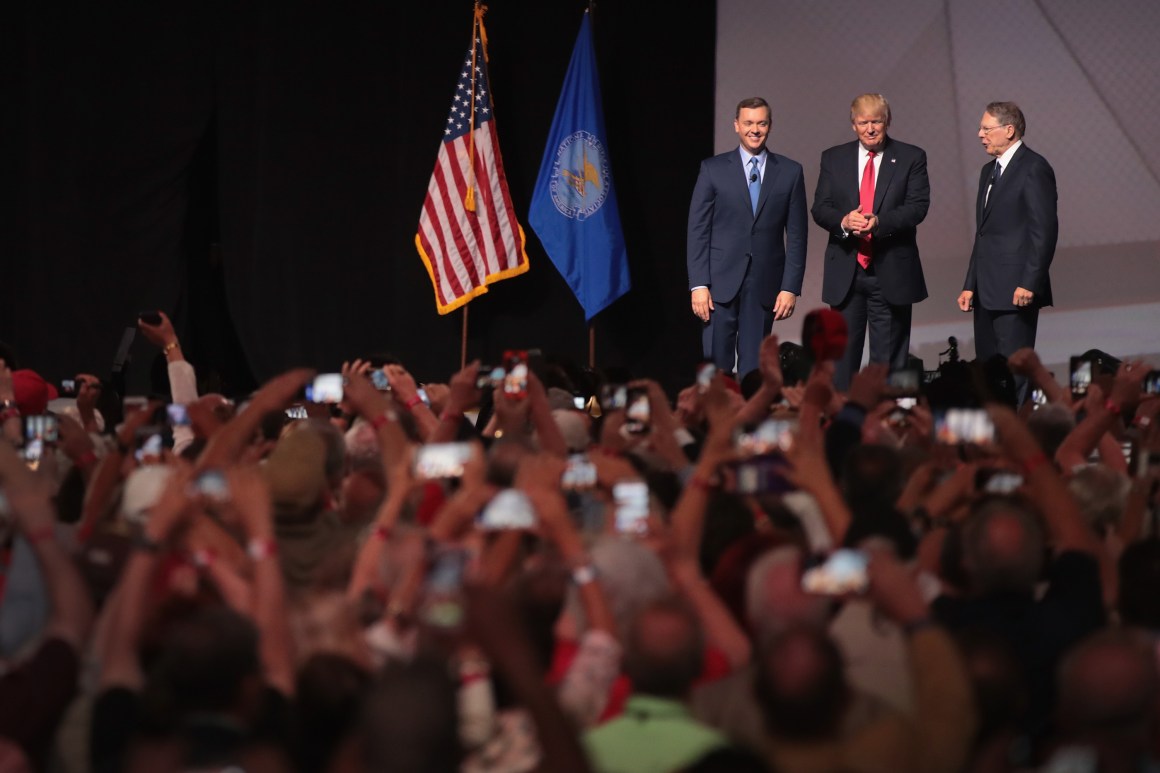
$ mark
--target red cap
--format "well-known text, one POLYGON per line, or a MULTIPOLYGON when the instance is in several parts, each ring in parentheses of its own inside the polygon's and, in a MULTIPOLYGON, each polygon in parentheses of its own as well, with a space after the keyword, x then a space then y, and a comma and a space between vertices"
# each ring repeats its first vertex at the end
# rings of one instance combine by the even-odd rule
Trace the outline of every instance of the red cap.
POLYGON ((47 382, 38 374, 34 371, 26 369, 12 371, 13 392, 18 407, 22 415, 38 415, 46 413, 49 401, 57 399, 58 393, 55 387, 47 382))

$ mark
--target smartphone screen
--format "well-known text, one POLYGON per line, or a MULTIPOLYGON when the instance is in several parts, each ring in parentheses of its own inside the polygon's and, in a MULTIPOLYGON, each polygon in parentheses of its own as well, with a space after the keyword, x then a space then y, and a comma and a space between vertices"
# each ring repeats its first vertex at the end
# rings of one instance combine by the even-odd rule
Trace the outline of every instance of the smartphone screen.
POLYGON ((527 352, 522 350, 507 350, 504 355, 504 366, 505 374, 503 378, 504 394, 513 399, 523 399, 527 394, 527 383, 528 375, 527 352))
POLYGON ((566 468, 561 478, 561 487, 567 490, 581 490, 593 488, 597 482, 597 475, 596 468, 586 454, 574 454, 569 457, 566 468))
POLYGON ((807 569, 802 575, 802 588, 806 593, 837 596, 864 593, 868 587, 867 567, 869 558, 863 551, 843 548, 834 551, 820 564, 807 569))
POLYGON ((1092 362, 1078 356, 1071 356, 1070 361, 1070 383, 1073 400, 1080 400, 1086 396, 1092 380, 1092 362))
POLYGON ((992 473, 986 479, 980 489, 988 493, 1003 494, 1010 494, 1018 490, 1023 484, 1024 480, 1022 476, 1015 473, 1004 471, 991 471, 992 473))
POLYGON ((742 428, 734 433, 734 448, 744 457, 752 457, 787 451, 791 447, 798 424, 796 419, 771 419, 763 420, 759 425, 742 428))
POLYGON ((988 414, 982 409, 969 409, 957 408, 934 414, 934 429, 937 442, 951 445, 972 443, 982 445, 994 443, 994 427, 988 414))
POLYGON ((619 384, 604 385, 602 390, 601 405, 606 410, 622 410, 627 407, 628 397, 628 389, 625 385, 619 384))
POLYGON ((626 395, 626 419, 625 426, 627 431, 634 434, 643 434, 648 432, 651 419, 651 412, 649 398, 647 390, 640 388, 629 388, 626 395))
POLYGON ((717 371, 716 365, 711 362, 706 362, 698 366, 696 374, 696 385, 699 392, 703 393, 708 390, 717 371))
POLYGON ((734 466, 736 478, 735 486, 737 493, 746 495, 779 494, 795 491, 796 487, 787 477, 789 465, 784 456, 778 453, 755 456, 738 462, 734 466))
POLYGON ((480 513, 476 523, 482 528, 489 530, 522 529, 534 528, 536 519, 531 503, 523 492, 513 489, 503 489, 496 494, 480 513))
POLYGON ((503 382, 505 374, 503 366, 493 366, 483 365, 479 369, 476 381, 476 389, 492 389, 503 382))
POLYGON ((76 383, 75 379, 63 379, 61 382, 61 392, 64 394, 71 395, 76 393, 76 383))
POLYGON ((1151 370, 1145 378, 1142 387, 1143 393, 1150 395, 1156 395, 1160 394, 1160 370, 1151 370))
POLYGON ((453 442, 451 443, 435 443, 422 446, 416 451, 414 463, 414 474, 421 479, 462 478, 465 463, 471 458, 471 447, 470 443, 453 442))
POLYGON ((455 630, 462 625, 464 618, 464 604, 462 594, 463 580, 468 561, 468 553, 460 548, 441 548, 433 555, 424 585, 424 592, 419 616, 427 625, 446 630, 455 630))
POLYGON ((388 378, 385 372, 381 369, 372 369, 370 373, 372 383, 377 390, 382 391, 389 391, 390 387, 388 378))
POLYGON ((647 532, 648 525, 647 521, 649 512, 649 491, 646 483, 637 481, 615 483, 612 490, 615 508, 615 521, 617 533, 628 535, 640 535, 647 532))
POLYGON ((190 426, 190 421, 186 406, 178 404, 169 404, 166 408, 167 415, 170 426, 190 426))
POLYGON ((230 494, 228 483, 223 472, 219 470, 206 470, 198 475, 191 484, 192 493, 205 497, 214 502, 225 502, 229 500, 230 494))
POLYGON ((306 399, 312 402, 318 403, 337 404, 343 400, 343 377, 341 373, 318 374, 306 390, 306 399))
POLYGON ((918 396, 921 377, 920 370, 908 368, 890 373, 888 377, 888 384, 889 392, 896 396, 918 396))

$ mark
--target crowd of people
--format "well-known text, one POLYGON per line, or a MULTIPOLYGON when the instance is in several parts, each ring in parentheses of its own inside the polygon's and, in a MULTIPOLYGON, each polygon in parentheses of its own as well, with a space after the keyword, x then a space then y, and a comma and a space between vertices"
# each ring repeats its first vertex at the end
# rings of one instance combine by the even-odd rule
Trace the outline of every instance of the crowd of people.
POLYGON ((471 363, 441 384, 418 384, 401 362, 373 357, 344 365, 339 402, 312 402, 316 373, 293 369, 242 398, 202 393, 167 316, 138 324, 167 363, 167 393, 114 418, 104 409, 114 384, 80 373, 74 398, 64 398, 6 348, 0 367, 0 658, 0 771, 121 771, 743 771, 1148 771, 1160 760, 1157 728, 1160 537, 1154 522, 1160 399, 1145 392, 1147 364, 1100 359, 1081 402, 1059 385, 1030 348, 984 363, 949 362, 928 374, 917 397, 896 392, 883 365, 868 365, 835 390, 834 364, 769 336, 760 345, 757 369, 740 380, 703 367, 673 402, 654 381, 516 354, 526 379, 471 363), (1016 376, 1040 389, 1045 401, 1016 404, 1016 376), (956 410, 971 437, 937 431, 956 410))

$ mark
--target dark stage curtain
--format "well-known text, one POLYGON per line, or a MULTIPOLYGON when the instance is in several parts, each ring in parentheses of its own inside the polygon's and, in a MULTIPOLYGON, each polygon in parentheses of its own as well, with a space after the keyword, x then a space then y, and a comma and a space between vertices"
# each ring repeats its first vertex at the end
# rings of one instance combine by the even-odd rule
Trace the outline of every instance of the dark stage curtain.
MULTIPOLYGON (((121 333, 141 309, 161 308, 172 313, 198 371, 235 394, 292 365, 334 369, 345 359, 377 352, 394 352, 423 380, 442 380, 458 366, 461 313, 440 317, 412 239, 462 55, 469 42, 472 3, 305 2, 300 0, 49 3, 10 3, 0 15, 0 226, 4 235, 0 276, 0 339, 15 347, 23 364, 55 379, 81 370, 106 375, 121 333)), ((634 290, 596 320, 598 362, 658 376, 670 388, 689 381, 699 353, 699 327, 689 311, 684 258, 687 205, 700 160, 712 153, 715 3, 694 3, 678 14, 651 3, 608 0, 594 16, 613 171, 618 187, 634 290)), ((531 270, 470 303, 469 356, 495 361, 505 348, 533 348, 583 362, 589 345, 582 312, 525 222, 528 204, 584 3, 496 0, 486 18, 498 130, 513 198, 527 234, 531 270)), ((131 375, 141 389, 148 368, 136 364, 131 375)), ((138 360, 152 352, 138 341, 138 360)))

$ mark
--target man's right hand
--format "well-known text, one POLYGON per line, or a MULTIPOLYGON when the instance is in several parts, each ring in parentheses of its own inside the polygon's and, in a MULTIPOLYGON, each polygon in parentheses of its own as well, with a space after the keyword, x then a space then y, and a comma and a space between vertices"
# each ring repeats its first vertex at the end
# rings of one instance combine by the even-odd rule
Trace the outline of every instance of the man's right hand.
POLYGON ((714 305, 708 288, 698 288, 691 291, 691 303, 693 312, 698 318, 707 323, 710 317, 710 313, 714 310, 714 305))
POLYGON ((963 290, 958 297, 957 302, 961 311, 968 312, 972 310, 973 298, 974 292, 969 290, 963 290))

